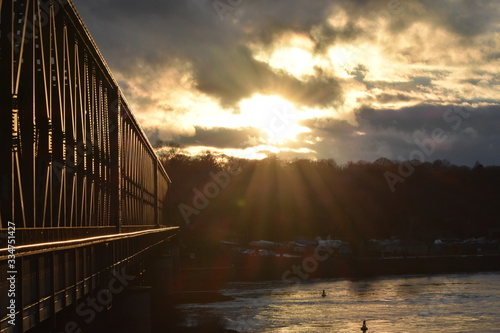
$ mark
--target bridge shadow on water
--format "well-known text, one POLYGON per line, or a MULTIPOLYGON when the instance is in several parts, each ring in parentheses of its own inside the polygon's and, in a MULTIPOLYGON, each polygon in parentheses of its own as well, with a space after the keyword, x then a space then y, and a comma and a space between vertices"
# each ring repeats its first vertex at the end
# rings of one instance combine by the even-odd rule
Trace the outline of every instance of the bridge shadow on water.
POLYGON ((226 328, 225 319, 220 315, 209 314, 198 316, 196 323, 189 322, 178 307, 185 302, 208 303, 226 300, 225 297, 216 292, 204 293, 181 298, 172 296, 168 298, 158 297, 158 293, 152 287, 135 286, 128 289, 121 294, 114 297, 110 307, 99 309, 95 303, 84 311, 77 310, 78 306, 65 309, 58 314, 55 319, 46 321, 28 332, 31 333, 127 333, 172 332, 186 333, 237 332, 226 328), (102 311, 91 311, 97 309, 102 311))

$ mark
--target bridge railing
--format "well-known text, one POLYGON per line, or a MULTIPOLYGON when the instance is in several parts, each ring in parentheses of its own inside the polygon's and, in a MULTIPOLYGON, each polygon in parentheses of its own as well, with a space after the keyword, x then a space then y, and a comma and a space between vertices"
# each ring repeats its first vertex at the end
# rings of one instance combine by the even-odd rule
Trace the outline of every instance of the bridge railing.
MULTIPOLYGON (((15 247, 31 244, 36 244, 46 242, 54 242, 75 239, 80 239, 95 236, 100 236, 113 234, 117 232, 116 227, 65 227, 61 228, 31 228, 15 229, 15 247)), ((141 226, 137 225, 135 226, 122 226, 120 232, 127 233, 148 230, 159 229, 158 225, 145 225, 141 226)), ((7 247, 5 244, 7 243, 9 232, 5 228, 0 236, 0 250, 7 247)))
POLYGON ((53 317, 65 308, 73 307, 75 324, 82 326, 89 323, 88 311, 92 308, 88 305, 88 299, 94 299, 101 308, 111 306, 113 295, 119 290, 123 290, 128 284, 139 284, 140 264, 170 241, 175 242, 177 227, 172 227, 69 240, 60 242, 47 242, 17 247, 14 273, 7 259, 9 252, 5 249, 0 249, 0 326, 0 332, 24 332, 53 317), (14 289, 7 278, 9 274, 17 276, 14 289), (14 311, 9 310, 10 299, 15 301, 14 311), (13 297, 3 297, 13 291, 13 297))

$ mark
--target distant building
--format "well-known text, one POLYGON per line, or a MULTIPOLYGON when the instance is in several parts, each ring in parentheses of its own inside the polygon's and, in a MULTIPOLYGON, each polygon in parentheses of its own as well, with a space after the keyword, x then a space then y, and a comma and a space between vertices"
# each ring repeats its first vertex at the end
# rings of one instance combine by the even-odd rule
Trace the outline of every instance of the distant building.
POLYGON ((427 255, 428 251, 428 247, 425 243, 416 241, 412 241, 394 240, 371 240, 367 243, 366 247, 366 251, 367 255, 372 256, 392 257, 397 256, 397 257, 404 256, 420 256, 427 255))

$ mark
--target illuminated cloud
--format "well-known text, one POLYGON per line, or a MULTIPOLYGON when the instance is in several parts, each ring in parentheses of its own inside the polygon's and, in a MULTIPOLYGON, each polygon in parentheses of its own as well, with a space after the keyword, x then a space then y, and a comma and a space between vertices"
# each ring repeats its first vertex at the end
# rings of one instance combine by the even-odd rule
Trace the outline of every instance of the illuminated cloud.
POLYGON ((471 165, 478 159, 484 164, 499 164, 500 160, 496 153, 500 139, 500 32, 500 4, 496 1, 432 0, 329 0, 321 1, 299 0, 246 0, 228 12, 216 12, 212 0, 147 0, 139 2, 130 0, 74 0, 126 95, 138 119, 152 140, 175 141, 185 146, 187 152, 196 153, 209 149, 234 156, 260 158, 272 153, 284 157, 333 158, 342 163, 352 160, 374 160, 380 157, 408 158, 415 149, 415 140, 426 138, 437 128, 445 130, 449 139, 435 149, 428 159, 446 158, 453 162, 471 165), (455 131, 443 118, 443 113, 460 107, 474 108, 478 112, 463 121, 463 127, 455 131))

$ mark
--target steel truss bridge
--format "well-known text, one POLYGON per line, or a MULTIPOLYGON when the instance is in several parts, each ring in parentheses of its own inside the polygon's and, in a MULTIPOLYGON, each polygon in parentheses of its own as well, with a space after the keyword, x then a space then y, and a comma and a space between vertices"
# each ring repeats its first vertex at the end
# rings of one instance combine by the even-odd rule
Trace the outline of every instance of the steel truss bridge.
POLYGON ((0 0, 0 267, 0 332, 24 332, 51 318, 62 309, 75 305, 82 298, 105 288, 113 273, 125 269, 133 270, 146 255, 175 236, 177 227, 167 227, 166 202, 170 180, 130 109, 116 81, 71 0, 0 0), (15 311, 7 309, 11 302, 15 303, 15 311), (14 275, 16 280, 7 280, 14 275))

